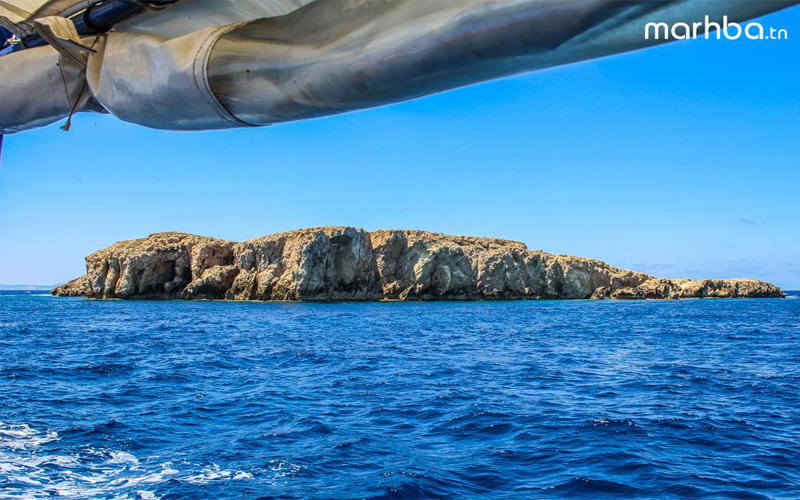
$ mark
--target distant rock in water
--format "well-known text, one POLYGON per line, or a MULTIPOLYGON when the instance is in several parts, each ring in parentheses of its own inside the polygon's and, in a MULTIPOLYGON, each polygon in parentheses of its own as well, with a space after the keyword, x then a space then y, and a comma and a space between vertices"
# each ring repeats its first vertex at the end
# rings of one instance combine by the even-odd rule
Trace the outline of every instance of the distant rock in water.
POLYGON ((370 233, 351 227, 326 227, 285 232, 239 243, 183 233, 158 233, 142 239, 119 242, 86 258, 87 274, 53 290, 53 295, 113 299, 218 299, 241 300, 458 300, 505 299, 666 299, 713 297, 783 297, 783 292, 774 285, 751 279, 717 280, 659 279, 642 273, 619 269, 600 261, 528 250, 523 243, 491 238, 451 236, 415 230, 381 230, 370 233))

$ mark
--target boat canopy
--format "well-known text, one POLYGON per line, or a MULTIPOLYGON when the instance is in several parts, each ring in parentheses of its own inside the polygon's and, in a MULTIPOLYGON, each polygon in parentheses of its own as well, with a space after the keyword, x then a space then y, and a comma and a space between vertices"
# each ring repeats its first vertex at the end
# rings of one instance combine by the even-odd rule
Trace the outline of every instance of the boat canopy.
POLYGON ((496 78, 663 44, 669 37, 645 37, 647 23, 704 23, 741 22, 800 2, 791 0, 287 0, 0 0, 0 33, 13 34, 0 54, 0 134, 9 134, 56 122, 79 112, 110 113, 123 120, 159 129, 194 130, 258 126, 322 116, 407 100, 496 78))

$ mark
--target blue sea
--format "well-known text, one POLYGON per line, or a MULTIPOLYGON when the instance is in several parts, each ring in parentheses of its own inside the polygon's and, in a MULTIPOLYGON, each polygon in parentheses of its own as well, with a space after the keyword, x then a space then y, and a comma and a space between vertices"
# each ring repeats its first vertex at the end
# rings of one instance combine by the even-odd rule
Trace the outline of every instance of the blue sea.
POLYGON ((299 498, 674 498, 800 499, 800 299, 779 299, 606 302, 568 301, 409 303, 270 303, 89 301, 25 293, 0 294, 0 498, 246 499, 299 498))

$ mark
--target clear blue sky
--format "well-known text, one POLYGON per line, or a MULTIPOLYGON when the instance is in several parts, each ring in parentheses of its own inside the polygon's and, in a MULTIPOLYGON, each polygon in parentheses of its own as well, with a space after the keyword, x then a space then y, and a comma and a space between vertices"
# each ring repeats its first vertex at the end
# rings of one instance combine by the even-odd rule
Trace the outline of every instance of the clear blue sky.
POLYGON ((205 132, 167 132, 150 130, 100 115, 79 115, 68 134, 56 126, 7 137, 0 173, 0 283, 56 284, 84 274, 84 256, 117 240, 136 238, 158 231, 177 230, 237 240, 308 226, 351 225, 371 230, 382 228, 417 228, 446 233, 494 236, 524 241, 531 248, 597 258, 613 264, 666 277, 756 277, 790 289, 800 289, 800 19, 800 7, 763 18, 763 24, 789 29, 790 41, 691 41, 482 84, 406 103, 327 118, 257 129, 205 132))

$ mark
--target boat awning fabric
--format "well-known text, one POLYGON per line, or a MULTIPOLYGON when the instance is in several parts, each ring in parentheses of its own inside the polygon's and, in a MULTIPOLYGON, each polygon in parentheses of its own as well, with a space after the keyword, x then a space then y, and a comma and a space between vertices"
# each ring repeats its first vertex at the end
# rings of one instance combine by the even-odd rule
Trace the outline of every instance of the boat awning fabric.
MULTIPOLYGON (((129 22, 123 23, 117 28, 124 31, 144 32, 166 37, 176 37, 203 28, 223 25, 265 17, 271 17, 286 14, 314 0, 179 0, 179 3, 170 8, 170 13, 166 16, 149 13, 129 22)), ((69 17, 81 11, 94 2, 90 0, 0 0, 0 24, 18 35, 22 32, 33 34, 33 20, 52 16, 69 17)))
POLYGON ((68 17, 84 9, 89 4, 89 0, 0 0, 0 25, 20 37, 26 36, 35 33, 34 20, 53 16, 68 17))
POLYGON ((29 19, 32 15, 46 4, 48 3, 47 0, 0 0, 0 16, 4 16, 8 18, 13 22, 21 22, 29 19))
POLYGON ((644 38, 644 26, 649 22, 703 22, 706 16, 718 23, 725 16, 737 23, 795 4, 800 0, 421 0, 183 0, 164 10, 148 12, 121 22, 110 33, 77 39, 66 18, 86 7, 86 3, 73 0, 0 0, 0 17, 17 31, 48 33, 50 45, 19 50, 0 57, 0 133, 12 133, 52 123, 75 111, 109 112, 123 120, 159 129, 198 130, 262 125, 309 118, 397 102, 495 78, 648 47, 665 41, 644 38))

